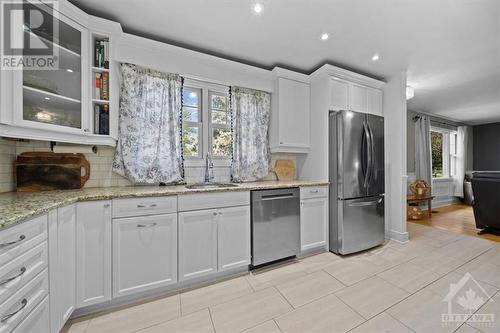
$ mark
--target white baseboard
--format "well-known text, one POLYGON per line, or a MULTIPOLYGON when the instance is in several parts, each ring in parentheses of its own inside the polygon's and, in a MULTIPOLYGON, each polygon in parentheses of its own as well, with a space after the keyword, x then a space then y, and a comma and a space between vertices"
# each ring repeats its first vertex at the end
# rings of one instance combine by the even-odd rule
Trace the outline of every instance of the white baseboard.
POLYGON ((390 233, 390 239, 400 243, 407 243, 409 240, 409 236, 408 232, 401 232, 393 230, 391 230, 390 233))

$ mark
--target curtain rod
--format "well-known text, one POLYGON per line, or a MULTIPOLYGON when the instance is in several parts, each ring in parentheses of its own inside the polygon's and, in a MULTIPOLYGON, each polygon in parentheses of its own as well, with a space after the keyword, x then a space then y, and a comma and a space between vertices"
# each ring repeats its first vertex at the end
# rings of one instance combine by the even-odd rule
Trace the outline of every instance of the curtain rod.
MULTIPOLYGON (((430 116, 425 115, 425 116, 429 117, 431 123, 437 124, 440 125, 444 125, 450 127, 458 128, 458 125, 456 125, 449 123, 439 121, 435 120, 432 119, 432 116, 430 116)), ((421 118, 422 118, 422 115, 417 115, 413 117, 413 121, 415 122, 421 118)))

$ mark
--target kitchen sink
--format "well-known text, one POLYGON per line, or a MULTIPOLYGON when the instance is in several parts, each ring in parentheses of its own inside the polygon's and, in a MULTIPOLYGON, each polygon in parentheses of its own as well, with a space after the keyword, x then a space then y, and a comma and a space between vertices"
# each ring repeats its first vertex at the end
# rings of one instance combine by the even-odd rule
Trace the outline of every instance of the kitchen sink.
POLYGON ((238 186, 237 184, 227 183, 196 183, 198 184, 194 184, 186 185, 187 190, 188 189, 209 189, 228 188, 236 187, 238 186))

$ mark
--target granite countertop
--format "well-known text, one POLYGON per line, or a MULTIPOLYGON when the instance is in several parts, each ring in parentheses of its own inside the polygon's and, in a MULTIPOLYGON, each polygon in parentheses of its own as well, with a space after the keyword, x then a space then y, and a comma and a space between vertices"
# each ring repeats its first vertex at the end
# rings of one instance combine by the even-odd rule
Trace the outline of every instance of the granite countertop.
POLYGON ((296 180, 292 181, 263 181, 237 184, 237 187, 209 189, 187 189, 184 185, 170 186, 140 186, 120 187, 98 188, 90 188, 75 190, 62 190, 32 193, 12 192, 0 194, 0 229, 6 228, 15 225, 35 216, 46 213, 51 210, 60 207, 80 201, 102 200, 122 198, 140 197, 163 196, 196 193, 239 191, 293 187, 304 186, 313 186, 328 185, 328 182, 320 181, 307 181, 296 180))

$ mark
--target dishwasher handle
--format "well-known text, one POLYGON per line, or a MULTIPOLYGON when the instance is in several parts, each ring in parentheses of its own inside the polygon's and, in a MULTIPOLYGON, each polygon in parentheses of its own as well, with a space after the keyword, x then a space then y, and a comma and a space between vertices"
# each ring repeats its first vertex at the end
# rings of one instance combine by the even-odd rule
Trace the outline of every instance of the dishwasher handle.
POLYGON ((288 194, 267 195, 263 195, 261 198, 262 201, 276 200, 280 200, 293 198, 297 197, 292 193, 288 193, 288 194))

